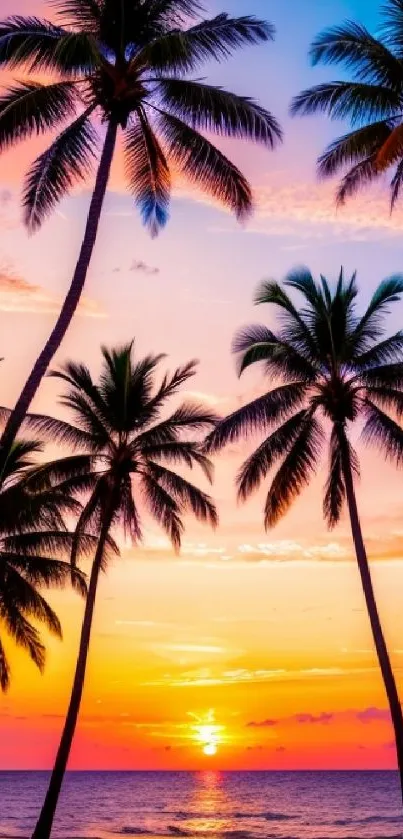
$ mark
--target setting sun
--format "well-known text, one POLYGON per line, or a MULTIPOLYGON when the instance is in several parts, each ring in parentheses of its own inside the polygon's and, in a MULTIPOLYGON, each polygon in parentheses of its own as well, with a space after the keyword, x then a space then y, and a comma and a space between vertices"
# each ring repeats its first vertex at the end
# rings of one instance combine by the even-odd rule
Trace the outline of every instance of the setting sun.
POLYGON ((196 743, 201 744, 204 755, 209 756, 214 756, 217 752, 219 744, 223 742, 223 735, 224 727, 215 723, 215 717, 214 710, 211 710, 202 717, 193 713, 189 714, 196 719, 197 724, 192 727, 192 737, 196 743))
POLYGON ((211 743, 207 743, 203 748, 203 753, 207 756, 214 756, 217 752, 217 746, 212 741, 211 743))

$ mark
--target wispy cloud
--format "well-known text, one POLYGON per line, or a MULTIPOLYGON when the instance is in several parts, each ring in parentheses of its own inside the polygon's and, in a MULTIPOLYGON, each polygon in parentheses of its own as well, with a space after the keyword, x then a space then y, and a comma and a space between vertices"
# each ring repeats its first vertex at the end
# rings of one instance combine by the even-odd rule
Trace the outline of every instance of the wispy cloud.
POLYGON ((169 652, 176 652, 192 654, 215 655, 220 655, 225 654, 229 651, 225 647, 214 645, 202 644, 168 643, 166 644, 160 645, 160 648, 169 652))
POLYGON ((258 721, 253 720, 246 723, 246 728, 262 728, 293 724, 302 725, 327 725, 338 722, 357 722, 368 724, 390 722, 391 718, 388 710, 375 707, 369 707, 365 709, 349 709, 337 712, 331 711, 325 711, 315 714, 308 712, 300 712, 281 718, 258 721))
MULTIPOLYGON (((382 184, 375 185, 370 191, 370 201, 368 194, 364 192, 348 202, 345 207, 337 209, 335 201, 335 184, 331 182, 309 182, 304 180, 289 182, 285 172, 274 172, 262 177, 259 184, 255 184, 255 213, 252 220, 245 229, 249 233, 281 237, 290 237, 304 241, 314 240, 328 243, 329 239, 359 241, 401 235, 403 224, 403 208, 397 207, 393 214, 390 213, 388 196, 382 184)), ((219 208, 211 199, 195 192, 183 184, 177 190, 178 197, 194 200, 219 208)), ((220 235, 233 233, 236 229, 232 222, 227 225, 225 223, 213 226, 210 230, 220 235)), ((294 241, 290 247, 296 249, 301 247, 294 241)))
MULTIPOLYGON (((0 270, 0 310, 6 312, 45 313, 57 313, 60 309, 62 300, 55 296, 39 285, 33 284, 7 266, 2 266, 0 270)), ((80 302, 77 313, 88 317, 103 317, 104 313, 96 302, 84 297, 80 302)))
POLYGON ((335 667, 327 668, 311 668, 296 670, 281 668, 269 670, 252 670, 245 668, 215 672, 209 668, 205 668, 184 672, 179 677, 167 673, 160 679, 145 683, 148 686, 164 686, 173 688, 221 686, 239 684, 254 684, 274 682, 296 682, 312 680, 347 678, 353 675, 376 672, 376 668, 363 668, 347 669, 335 667))
POLYGON ((150 276, 159 274, 160 270, 158 267, 147 264, 144 260, 133 260, 129 270, 133 272, 139 272, 150 276))
POLYGON ((385 709, 380 709, 376 707, 370 707, 362 711, 358 711, 356 715, 357 719, 358 720, 363 723, 370 723, 374 722, 385 721, 389 722, 391 718, 389 710, 385 709))
POLYGON ((247 727, 254 728, 264 728, 268 727, 268 728, 276 726, 278 724, 278 720, 274 719, 264 719, 266 720, 258 721, 251 721, 247 723, 247 727))
POLYGON ((239 546, 238 550, 241 555, 246 558, 255 558, 268 557, 276 559, 320 559, 324 558, 331 559, 339 559, 349 556, 348 552, 339 542, 332 542, 322 545, 307 545, 294 540, 275 540, 268 542, 262 542, 255 544, 246 543, 239 546))

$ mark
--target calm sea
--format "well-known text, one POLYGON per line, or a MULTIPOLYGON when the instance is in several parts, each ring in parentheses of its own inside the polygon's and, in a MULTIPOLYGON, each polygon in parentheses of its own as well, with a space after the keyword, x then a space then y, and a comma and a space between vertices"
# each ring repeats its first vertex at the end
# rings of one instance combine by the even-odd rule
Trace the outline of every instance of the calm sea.
MULTIPOLYGON (((67 774, 54 831, 54 839, 115 839, 119 837, 194 837, 198 839, 319 839, 376 839, 401 839, 403 835, 403 820, 396 773, 390 772, 242 772, 226 773, 204 772, 85 772, 67 774)), ((46 772, 0 772, 0 837, 29 837, 46 787, 46 772)))

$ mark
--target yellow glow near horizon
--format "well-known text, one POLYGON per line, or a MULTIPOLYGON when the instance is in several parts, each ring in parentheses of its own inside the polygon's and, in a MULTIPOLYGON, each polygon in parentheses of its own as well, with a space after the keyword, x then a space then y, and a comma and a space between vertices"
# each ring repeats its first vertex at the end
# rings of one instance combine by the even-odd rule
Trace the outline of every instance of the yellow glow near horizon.
POLYGON ((217 752, 218 747, 222 740, 221 734, 223 727, 214 723, 214 711, 210 710, 204 719, 194 715, 198 721, 197 725, 193 727, 193 737, 196 742, 202 745, 202 751, 207 756, 214 756, 217 752))

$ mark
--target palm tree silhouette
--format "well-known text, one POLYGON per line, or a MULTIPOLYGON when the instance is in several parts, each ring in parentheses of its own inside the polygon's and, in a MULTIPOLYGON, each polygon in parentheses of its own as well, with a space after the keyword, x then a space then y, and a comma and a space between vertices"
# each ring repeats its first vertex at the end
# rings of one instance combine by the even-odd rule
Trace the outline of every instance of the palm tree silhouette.
POLYGON ((207 439, 207 452, 216 452, 229 443, 258 431, 267 435, 261 444, 244 463, 237 477, 238 497, 243 502, 257 489, 273 468, 277 468, 268 490, 264 512, 265 528, 275 526, 317 471, 326 445, 330 456, 323 506, 324 517, 331 529, 338 523, 345 501, 348 508, 354 545, 375 646, 392 717, 403 796, 403 717, 395 681, 379 616, 356 501, 354 482, 359 470, 358 458, 350 440, 352 427, 361 422, 363 440, 378 447, 386 457, 401 466, 403 455, 403 431, 397 420, 403 415, 403 330, 384 338, 384 317, 390 305, 400 300, 403 290, 403 275, 393 276, 380 284, 362 317, 357 317, 356 306, 357 288, 355 274, 347 281, 341 272, 336 288, 332 291, 324 276, 317 285, 308 269, 297 269, 288 274, 283 287, 274 281, 264 282, 256 295, 256 303, 267 303, 280 309, 281 327, 277 332, 260 325, 248 326, 235 337, 234 350, 239 357, 239 373, 257 362, 262 362, 270 384, 273 378, 281 383, 221 421, 207 439), (286 289, 299 292, 304 300, 301 306, 295 304, 286 289))
POLYGON ((23 139, 65 126, 47 150, 39 156, 26 176, 23 199, 26 226, 34 232, 60 199, 66 195, 76 181, 86 179, 97 156, 98 129, 102 128, 103 142, 81 250, 70 287, 56 323, 25 384, 1 438, 0 473, 12 443, 44 375, 67 330, 80 299, 96 239, 100 217, 118 136, 123 136, 128 187, 151 234, 155 234, 167 222, 172 167, 243 219, 253 209, 250 185, 236 166, 200 132, 256 141, 271 149, 281 137, 281 129, 273 116, 253 100, 189 77, 203 62, 223 60, 243 45, 265 42, 273 38, 273 27, 251 16, 232 18, 222 13, 210 20, 199 19, 199 0, 88 0, 57 0, 52 4, 58 11, 58 23, 16 16, 0 22, 0 66, 28 70, 31 77, 39 73, 53 74, 48 85, 31 80, 13 85, 0 99, 0 151, 23 139))
MULTIPOLYGON (((150 514, 166 532, 175 549, 179 549, 184 526, 183 515, 189 512, 199 520, 215 527, 218 521, 216 510, 211 498, 169 467, 177 464, 182 467, 200 466, 208 480, 212 481, 212 467, 195 438, 216 423, 216 416, 201 406, 190 404, 179 405, 170 415, 161 416, 166 403, 195 372, 195 361, 164 376, 160 384, 156 386, 156 370, 164 356, 150 356, 134 361, 132 344, 110 351, 102 349, 103 366, 98 385, 94 382, 87 366, 70 362, 54 374, 69 386, 61 403, 73 413, 75 424, 38 415, 29 415, 29 424, 42 434, 82 452, 44 467, 38 485, 45 490, 56 476, 66 493, 84 493, 87 498, 76 529, 77 542, 87 533, 98 534, 98 544, 92 565, 76 669, 68 712, 47 794, 34 834, 35 839, 45 839, 50 836, 57 803, 76 727, 84 683, 98 581, 101 570, 106 570, 105 547, 112 528, 120 528, 137 544, 141 539, 141 497, 150 514)), ((76 551, 73 545, 72 566, 76 564, 76 551)))
MULTIPOLYGON (((61 587, 70 582, 83 596, 86 592, 85 578, 78 568, 71 568, 69 561, 73 543, 73 535, 66 530, 63 514, 77 515, 81 506, 60 488, 48 486, 46 490, 38 492, 35 488, 37 470, 34 466, 33 455, 42 449, 39 443, 18 441, 12 446, 7 463, 0 498, 0 626, 30 657, 42 672, 45 662, 45 648, 38 631, 31 621, 38 621, 58 637, 62 636, 60 621, 52 608, 40 592, 40 588, 61 587)), ((3 692, 9 688, 11 674, 10 665, 3 641, 0 635, 0 685, 3 692)), ((83 535, 80 539, 80 552, 91 547, 94 540, 83 535)))
POLYGON ((390 187, 392 209, 399 196, 403 182, 403 114, 402 107, 403 85, 403 5, 401 0, 386 0, 382 9, 384 19, 380 37, 376 38, 360 23, 349 21, 325 30, 316 37, 310 49, 312 64, 342 65, 353 76, 351 81, 326 82, 303 91, 292 101, 291 110, 293 115, 327 114, 333 119, 349 119, 353 130, 333 141, 318 160, 318 173, 321 178, 329 178, 341 172, 345 172, 337 191, 337 202, 342 205, 346 199, 391 168, 392 172, 390 187))

